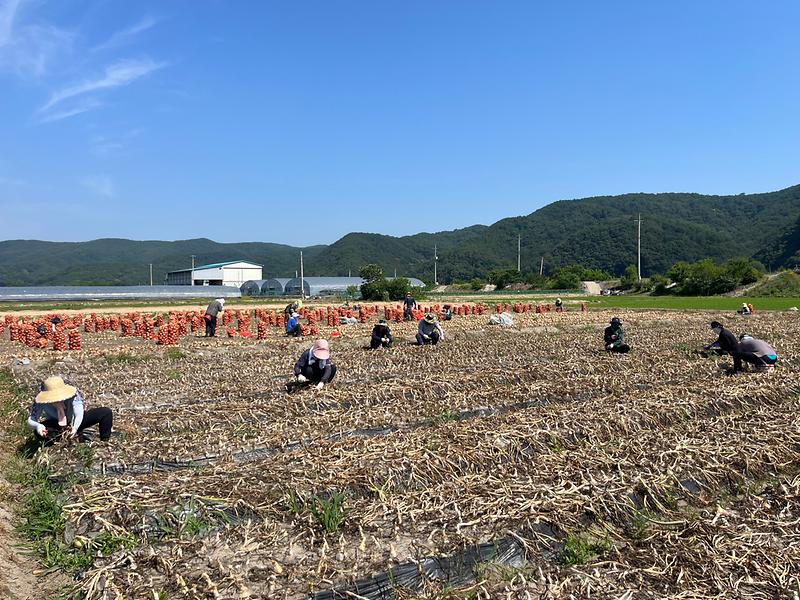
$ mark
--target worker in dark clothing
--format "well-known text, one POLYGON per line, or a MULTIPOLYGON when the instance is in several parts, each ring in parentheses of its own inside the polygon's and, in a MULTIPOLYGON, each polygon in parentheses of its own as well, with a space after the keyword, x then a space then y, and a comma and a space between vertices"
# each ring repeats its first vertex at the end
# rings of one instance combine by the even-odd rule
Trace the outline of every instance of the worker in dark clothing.
POLYGON ((296 313, 292 313, 289 319, 286 323, 286 335, 293 337, 299 337, 302 333, 302 329, 301 325, 299 321, 299 315, 296 313))
POLYGON ((370 341, 370 348, 375 349, 382 347, 387 348, 391 346, 393 338, 389 327, 384 319, 380 319, 376 325, 373 328, 370 341))
POLYGON ((439 323, 435 314, 429 312, 424 318, 419 321, 418 330, 416 337, 417 345, 437 345, 439 341, 444 339, 444 331, 439 323))
POLYGON ((742 361, 752 364, 758 372, 773 372, 778 358, 776 350, 766 342, 746 334, 742 334, 739 339, 739 343, 738 354, 742 361))
POLYGON ((311 348, 303 352, 294 367, 294 374, 296 378, 295 387, 306 384, 311 384, 315 385, 316 389, 322 389, 325 384, 329 383, 334 379, 337 370, 335 365, 331 361, 329 343, 325 339, 320 339, 315 342, 311 348))
POLYGON ((299 312, 303 305, 302 300, 298 300, 292 302, 285 307, 284 313, 286 320, 291 319, 292 313, 299 312))
POLYGON ((561 298, 560 297, 555 300, 555 311, 558 313, 563 312, 563 303, 561 298))
POLYGON ((625 335, 621 324, 621 320, 617 317, 611 318, 610 325, 604 330, 604 342, 606 351, 616 353, 625 353, 629 352, 630 348, 625 342, 625 335))
POLYGON ((446 303, 443 307, 443 311, 442 315, 444 320, 447 321, 451 320, 453 316, 453 311, 451 305, 447 304, 446 303))
POLYGON ((217 298, 210 303, 207 308, 204 317, 206 325, 205 337, 215 337, 216 333, 217 321, 218 315, 224 311, 224 298, 217 298))
POLYGON ((415 300, 411 294, 411 292, 407 292, 404 301, 404 321, 410 321, 413 316, 413 310, 417 309, 417 304, 415 300))
POLYGON ((718 337, 716 341, 704 347, 704 351, 710 354, 721 354, 719 355, 730 354, 733 358, 734 364, 732 373, 743 372, 739 350, 739 341, 732 332, 724 328, 720 322, 716 321, 711 321, 710 327, 718 337))

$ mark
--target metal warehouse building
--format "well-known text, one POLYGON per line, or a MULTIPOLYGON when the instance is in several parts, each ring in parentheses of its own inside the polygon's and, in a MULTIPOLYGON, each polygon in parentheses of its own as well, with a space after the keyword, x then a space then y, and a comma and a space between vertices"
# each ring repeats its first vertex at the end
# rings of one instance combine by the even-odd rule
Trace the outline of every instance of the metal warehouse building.
POLYGON ((262 265, 252 263, 244 261, 232 261, 228 262, 216 263, 198 266, 193 269, 187 269, 167 272, 166 285, 224 286, 233 286, 239 288, 246 282, 250 280, 262 280, 262 265))

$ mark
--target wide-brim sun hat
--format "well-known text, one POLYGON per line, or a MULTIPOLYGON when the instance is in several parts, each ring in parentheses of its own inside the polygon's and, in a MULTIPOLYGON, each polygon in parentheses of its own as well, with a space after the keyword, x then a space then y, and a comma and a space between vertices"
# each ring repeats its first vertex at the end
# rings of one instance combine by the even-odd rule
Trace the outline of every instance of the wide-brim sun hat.
POLYGON ((436 316, 432 313, 428 313, 430 314, 425 315, 424 320, 427 322, 431 323, 436 322, 436 316))
POLYGON ((43 385, 44 389, 35 397, 35 402, 41 404, 49 404, 64 401, 76 395, 77 391, 76 387, 66 384, 62 378, 58 376, 53 376, 46 378, 43 385))
POLYGON ((312 347, 312 353, 314 357, 321 360, 325 360, 330 358, 330 352, 329 343, 325 339, 321 339, 316 341, 312 347))

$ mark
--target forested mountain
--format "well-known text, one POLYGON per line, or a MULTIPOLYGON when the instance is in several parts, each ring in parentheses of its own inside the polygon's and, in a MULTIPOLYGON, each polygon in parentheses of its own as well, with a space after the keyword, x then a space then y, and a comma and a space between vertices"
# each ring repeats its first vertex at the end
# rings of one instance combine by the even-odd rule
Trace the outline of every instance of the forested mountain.
MULTIPOLYGON (((350 233, 331 245, 303 248, 307 275, 348 275, 367 263, 379 263, 387 273, 433 279, 433 246, 439 247, 439 281, 483 277, 493 268, 516 267, 517 235, 521 235, 523 271, 537 271, 543 256, 546 272, 571 262, 619 274, 636 259, 636 216, 642 214, 642 274, 663 273, 677 261, 696 261, 707 256, 721 261, 733 257, 753 257, 773 267, 793 266, 800 255, 800 185, 779 191, 762 194, 723 196, 675 193, 655 194, 631 194, 554 202, 526 216, 503 219, 488 227, 480 225, 453 231, 398 237, 367 233, 350 233)), ((299 247, 259 242, 221 244, 204 238, 171 242, 103 239, 73 243, 18 240, 0 242, 0 285, 95 284, 143 284, 149 281, 148 263, 154 264, 154 282, 163 282, 165 271, 190 267, 190 255, 196 255, 196 264, 238 259, 264 264, 264 277, 293 276, 298 267, 299 247)))

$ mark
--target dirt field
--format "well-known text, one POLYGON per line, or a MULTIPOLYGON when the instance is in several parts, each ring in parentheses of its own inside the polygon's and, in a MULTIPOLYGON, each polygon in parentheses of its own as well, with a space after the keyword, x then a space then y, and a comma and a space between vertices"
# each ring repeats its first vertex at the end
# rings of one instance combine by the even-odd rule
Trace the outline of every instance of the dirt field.
POLYGON ((64 374, 84 392, 90 405, 112 407, 120 436, 79 446, 58 442, 47 450, 53 475, 66 483, 64 545, 93 549, 94 565, 79 573, 80 593, 103 598, 629 598, 772 598, 797 600, 800 589, 800 317, 793 313, 760 314, 750 319, 726 317, 731 330, 765 338, 778 348, 781 363, 775 373, 726 376, 720 366, 730 358, 703 359, 692 350, 712 340, 708 312, 620 311, 632 353, 613 357, 602 351, 602 332, 612 312, 517 315, 514 329, 490 327, 487 316, 460 316, 445 324, 446 338, 437 348, 411 345, 416 323, 394 324, 395 347, 372 352, 364 349, 373 322, 336 328, 344 334, 331 343, 339 371, 334 385, 287 394, 284 387, 296 359, 313 339, 288 339, 273 327, 266 340, 185 336, 174 348, 112 332, 84 334, 81 352, 34 350, 0 336, 0 358, 33 393, 36 382, 51 374, 64 374))

